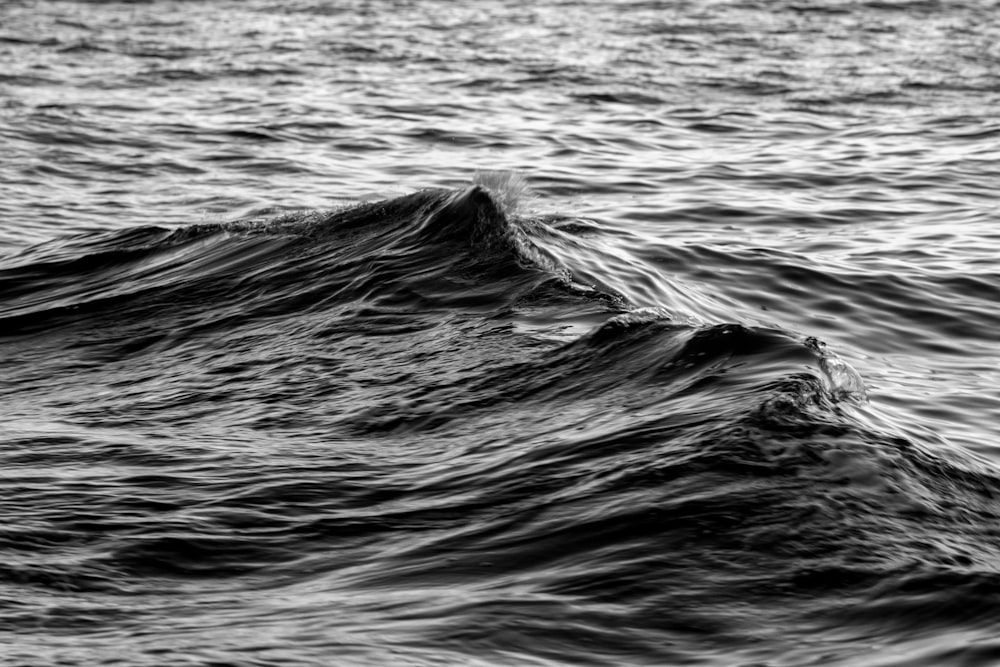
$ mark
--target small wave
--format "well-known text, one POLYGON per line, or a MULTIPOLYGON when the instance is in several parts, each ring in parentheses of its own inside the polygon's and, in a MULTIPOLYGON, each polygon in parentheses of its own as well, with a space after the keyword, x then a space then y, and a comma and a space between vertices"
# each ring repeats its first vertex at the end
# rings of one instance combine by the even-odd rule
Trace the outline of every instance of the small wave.
POLYGON ((140 316, 129 311, 141 302, 159 301, 206 312, 225 303, 240 301, 247 311, 263 310, 273 314, 280 301, 302 308, 336 299, 343 301, 390 299, 405 292, 455 308, 468 301, 502 310, 537 284, 565 273, 552 256, 533 244, 528 230, 503 210, 514 206, 518 191, 515 178, 483 177, 493 190, 477 184, 458 191, 426 190, 392 200, 367 203, 335 211, 288 214, 276 218, 194 225, 175 230, 149 226, 113 234, 84 235, 22 251, 0 274, 4 297, 0 304, 0 315, 11 332, 36 330, 49 322, 108 316, 119 320, 140 316))

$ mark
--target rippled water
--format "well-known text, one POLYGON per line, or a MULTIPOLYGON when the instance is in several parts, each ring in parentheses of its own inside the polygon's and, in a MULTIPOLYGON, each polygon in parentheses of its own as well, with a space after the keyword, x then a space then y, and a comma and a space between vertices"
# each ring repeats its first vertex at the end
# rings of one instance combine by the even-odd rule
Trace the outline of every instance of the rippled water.
POLYGON ((1000 199, 1000 7, 994 2, 431 2, 210 2, 2 2, 0 14, 0 628, 4 664, 256 665, 423 664, 990 665, 998 659, 1000 465, 1000 199))

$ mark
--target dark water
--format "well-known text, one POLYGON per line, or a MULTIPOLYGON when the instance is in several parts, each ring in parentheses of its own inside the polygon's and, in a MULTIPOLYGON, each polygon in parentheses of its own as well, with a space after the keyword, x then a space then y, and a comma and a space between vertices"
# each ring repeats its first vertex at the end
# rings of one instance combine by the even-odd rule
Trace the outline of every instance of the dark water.
POLYGON ((3 2, 0 7, 0 665, 992 665, 1000 662, 1000 197, 1000 13, 995 2, 480 2, 3 2))

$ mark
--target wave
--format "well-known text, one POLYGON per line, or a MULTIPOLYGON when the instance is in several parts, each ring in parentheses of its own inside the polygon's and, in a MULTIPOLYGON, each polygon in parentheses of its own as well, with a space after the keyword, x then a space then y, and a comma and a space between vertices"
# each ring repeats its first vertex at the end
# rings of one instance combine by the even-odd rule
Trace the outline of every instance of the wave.
POLYGON ((329 303, 360 301, 377 304, 411 302, 438 307, 501 309, 529 296, 538 283, 567 284, 566 272, 551 255, 529 241, 528 231, 507 215, 483 186, 474 185, 459 191, 429 190, 391 200, 369 203, 331 212, 287 215, 281 218, 195 225, 176 230, 148 226, 109 234, 84 235, 32 248, 9 260, 0 274, 0 315, 8 333, 26 333, 48 325, 105 317, 121 319, 155 301, 158 311, 192 306, 205 311, 238 302, 247 315, 323 307, 329 303))
POLYGON ((358 623, 330 621, 355 641, 481 656, 527 655, 597 663, 692 661, 706 640, 748 659, 767 655, 760 638, 835 644, 849 634, 987 625, 1000 605, 994 522, 999 514, 1000 480, 990 471, 871 424, 862 379, 818 339, 740 319, 705 321, 726 304, 672 279, 656 285, 657 271, 615 248, 616 239, 590 220, 524 213, 517 180, 490 174, 460 190, 429 190, 341 209, 170 229, 157 227, 79 236, 25 250, 0 268, 7 466, 49 472, 1 492, 4 505, 32 520, 3 529, 0 548, 21 555, 0 569, 6 587, 103 595, 90 620, 97 626, 144 613, 128 601, 152 591, 186 612, 148 620, 183 639, 198 618, 257 623, 277 606, 288 623, 318 624, 311 600, 340 609, 358 623), (217 591, 237 592, 244 604, 226 608, 217 591), (667 305, 638 307, 656 293, 667 305))

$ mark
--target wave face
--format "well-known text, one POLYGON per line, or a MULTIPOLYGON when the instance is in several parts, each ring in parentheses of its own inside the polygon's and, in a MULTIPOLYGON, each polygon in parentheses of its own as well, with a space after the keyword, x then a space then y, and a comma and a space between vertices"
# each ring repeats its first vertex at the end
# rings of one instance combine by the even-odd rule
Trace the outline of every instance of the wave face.
POLYGON ((998 228, 1000 24, 988 0, 476 0, 203 0, 187 2, 0 0, 0 667, 192 665, 202 667, 701 665, 711 667, 994 667, 1000 660, 1000 392, 998 228))
POLYGON ((339 210, 173 229, 154 227, 82 235, 26 250, 0 271, 5 420, 4 552, 5 632, 17 634, 30 616, 48 639, 37 655, 54 662, 72 650, 95 660, 123 646, 131 664, 152 664, 173 652, 210 661, 254 654, 255 664, 301 664, 326 655, 372 665, 395 661, 469 663, 665 664, 804 661, 819 648, 846 665, 865 658, 871 632, 910 637, 991 626, 1000 602, 995 533, 1000 482, 993 472, 874 424, 861 378, 820 341, 778 328, 742 323, 707 324, 636 304, 621 292, 581 282, 589 267, 615 260, 591 256, 602 229, 567 218, 516 214, 513 178, 493 177, 459 190, 430 190, 339 210))

